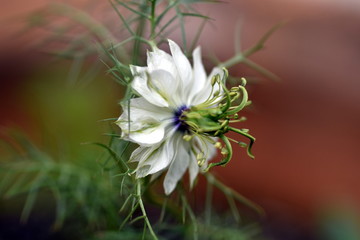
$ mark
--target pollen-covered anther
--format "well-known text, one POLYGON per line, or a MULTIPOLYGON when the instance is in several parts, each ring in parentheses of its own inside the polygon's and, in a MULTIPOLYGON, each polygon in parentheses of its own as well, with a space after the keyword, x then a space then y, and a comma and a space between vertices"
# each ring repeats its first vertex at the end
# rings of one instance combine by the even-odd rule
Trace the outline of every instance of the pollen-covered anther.
POLYGON ((222 148, 222 144, 220 142, 216 142, 214 145, 215 148, 220 149, 222 148))
POLYGON ((238 92, 231 92, 228 94, 232 97, 236 96, 237 94, 238 96, 238 92))
POLYGON ((204 156, 203 152, 199 152, 196 157, 197 158, 197 162, 200 167, 205 163, 206 159, 204 156))
POLYGON ((245 78, 241 78, 241 82, 240 85, 241 87, 245 87, 247 82, 245 78))
POLYGON ((211 80, 211 85, 214 86, 217 82, 217 80, 216 75, 212 77, 211 80))
POLYGON ((238 120, 241 121, 246 121, 247 119, 247 118, 243 116, 238 120))
POLYGON ((216 90, 218 91, 216 91, 213 93, 213 97, 215 97, 219 96, 220 92, 221 91, 216 90))
POLYGON ((194 138, 193 137, 192 135, 187 135, 187 134, 183 136, 183 139, 186 141, 190 141, 194 138))
POLYGON ((223 147, 221 150, 221 154, 223 155, 227 155, 229 152, 227 148, 223 147))
POLYGON ((247 148, 247 144, 243 142, 238 142, 238 143, 240 146, 245 148, 246 146, 247 148))

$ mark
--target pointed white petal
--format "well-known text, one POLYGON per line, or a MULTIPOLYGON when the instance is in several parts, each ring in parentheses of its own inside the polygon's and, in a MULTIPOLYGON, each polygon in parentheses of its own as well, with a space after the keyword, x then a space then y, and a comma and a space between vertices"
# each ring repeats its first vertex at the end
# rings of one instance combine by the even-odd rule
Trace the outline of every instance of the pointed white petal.
MULTIPOLYGON (((173 160, 175 155, 174 140, 174 138, 168 138, 165 143, 157 150, 158 152, 157 156, 152 156, 154 164, 151 164, 151 167, 148 174, 152 174, 160 171, 168 167, 173 160)), ((151 158, 150 160, 147 161, 151 161, 151 158)))
POLYGON ((178 75, 182 83, 182 87, 183 87, 185 91, 186 89, 193 80, 193 75, 191 66, 189 61, 185 55, 183 53, 178 45, 174 42, 168 39, 169 43, 170 49, 177 71, 178 75))
POLYGON ((201 86, 205 83, 206 79, 206 73, 202 62, 201 55, 201 49, 202 48, 198 47, 193 51, 193 56, 194 74, 194 79, 197 80, 196 83, 197 84, 201 86))
MULTIPOLYGON (((143 97, 139 97, 137 98, 133 98, 121 104, 123 110, 123 114, 127 114, 130 109, 130 113, 131 121, 141 121, 141 120, 145 115, 145 117, 149 116, 160 121, 172 117, 172 110, 165 108, 157 106, 151 103, 146 99, 143 97)), ((125 119, 122 117, 120 117, 120 119, 125 119)), ((129 120, 126 117, 125 120, 129 120)))
POLYGON ((122 137, 128 139, 141 145, 151 145, 159 142, 163 140, 166 126, 171 122, 172 114, 171 110, 166 108, 161 108, 157 106, 151 104, 144 98, 141 97, 139 98, 130 99, 128 104, 123 104, 123 108, 124 112, 118 119, 117 123, 122 130, 122 137), (130 109, 130 113, 128 112, 130 109))
POLYGON ((220 75, 220 78, 223 78, 224 74, 223 70, 217 67, 215 67, 215 69, 214 67, 208 77, 207 81, 211 82, 212 77, 218 74, 220 75))
POLYGON ((148 77, 145 73, 143 76, 139 75, 140 76, 135 76, 133 80, 131 85, 134 90, 141 96, 145 98, 151 103, 158 106, 163 107, 168 107, 168 104, 165 99, 162 98, 159 94, 159 93, 149 88, 149 86, 148 81, 149 81, 148 77))
POLYGON ((161 176, 161 174, 165 171, 161 170, 163 171, 160 171, 151 175, 150 182, 154 181, 155 180, 159 177, 161 176))
POLYGON ((149 174, 149 170, 151 166, 151 162, 147 162, 147 161, 149 158, 160 145, 156 145, 158 146, 146 147, 141 146, 135 150, 132 154, 130 158, 130 162, 138 162, 138 165, 135 171, 136 172, 136 176, 137 178, 141 178, 146 176, 149 174))
POLYGON ((144 130, 140 130, 136 132, 133 132, 128 136, 130 140, 141 145, 148 146, 161 142, 164 138, 165 128, 164 124, 160 124, 154 127, 145 128, 144 130))
POLYGON ((150 165, 143 165, 145 166, 138 167, 136 171, 136 178, 142 178, 150 174, 148 173, 150 168, 150 165))
POLYGON ((165 169, 169 166, 171 161, 173 160, 175 151, 174 146, 173 138, 170 138, 165 141, 159 145, 151 147, 149 147, 144 151, 139 151, 138 158, 139 156, 139 162, 137 167, 136 172, 137 177, 144 177, 144 176, 156 173, 165 169))
POLYGON ((177 146, 176 154, 169 168, 164 180, 163 187, 164 185, 165 194, 168 195, 174 190, 179 180, 181 179, 189 165, 190 152, 189 154, 190 148, 189 143, 182 140, 181 135, 178 139, 176 146, 177 146))
POLYGON ((193 101, 199 93, 203 90, 205 86, 204 86, 207 79, 206 77, 206 73, 201 59, 201 51, 200 47, 197 47, 193 52, 193 81, 190 83, 189 88, 190 93, 189 94, 189 99, 188 105, 193 104, 191 105, 195 105, 199 103, 193 101))
POLYGON ((174 62, 173 58, 167 53, 157 48, 155 48, 152 52, 148 52, 147 57, 147 64, 149 71, 150 72, 158 70, 164 70, 169 72, 175 79, 177 75, 177 71, 174 62))
POLYGON ((189 163, 189 176, 190 184, 190 188, 192 188, 195 180, 199 171, 199 168, 196 157, 194 154, 191 154, 191 157, 189 163))
POLYGON ((151 71, 150 77, 152 86, 158 91, 159 95, 169 103, 169 106, 172 106, 176 107, 182 104, 183 104, 181 100, 180 94, 178 91, 178 83, 170 73, 170 72, 163 70, 156 70, 152 72, 151 71))
POLYGON ((202 103, 208 99, 210 94, 218 91, 221 93, 222 92, 222 88, 217 84, 216 84, 213 86, 211 85, 211 81, 213 77, 214 76, 218 74, 219 74, 221 79, 223 78, 224 74, 223 70, 217 67, 215 67, 207 78, 207 79, 205 82, 203 89, 200 90, 196 96, 194 96, 193 102, 196 104, 202 103), (213 90, 211 89, 214 88, 213 90))
POLYGON ((150 169, 150 165, 144 165, 143 162, 146 161, 146 160, 156 148, 154 147, 147 147, 141 146, 139 147, 133 151, 130 157, 130 162, 139 162, 136 170, 135 170, 137 178, 144 177, 148 175, 148 170, 150 169))
POLYGON ((140 146, 134 150, 131 155, 129 159, 129 162, 139 162, 149 149, 149 147, 140 146))
POLYGON ((133 76, 137 76, 139 75, 143 76, 148 70, 148 67, 143 67, 132 65, 130 65, 130 70, 133 76))

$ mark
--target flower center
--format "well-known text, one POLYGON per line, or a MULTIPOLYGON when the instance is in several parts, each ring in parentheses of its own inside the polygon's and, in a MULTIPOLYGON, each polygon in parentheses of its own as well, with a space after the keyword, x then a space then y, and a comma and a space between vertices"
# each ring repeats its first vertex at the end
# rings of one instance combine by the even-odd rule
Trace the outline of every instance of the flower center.
POLYGON ((188 124, 186 124, 184 117, 184 112, 188 111, 190 109, 185 105, 184 105, 180 107, 174 112, 173 123, 178 131, 183 133, 187 132, 189 128, 188 124))

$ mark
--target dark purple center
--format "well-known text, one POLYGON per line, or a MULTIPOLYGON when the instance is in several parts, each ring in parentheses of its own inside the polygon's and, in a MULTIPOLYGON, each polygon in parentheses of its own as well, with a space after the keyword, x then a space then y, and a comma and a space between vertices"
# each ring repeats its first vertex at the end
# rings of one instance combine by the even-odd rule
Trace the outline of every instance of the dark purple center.
POLYGON ((177 130, 183 133, 188 131, 188 127, 189 127, 186 123, 183 117, 183 112, 190 109, 187 106, 183 105, 174 112, 173 122, 176 127, 177 130))

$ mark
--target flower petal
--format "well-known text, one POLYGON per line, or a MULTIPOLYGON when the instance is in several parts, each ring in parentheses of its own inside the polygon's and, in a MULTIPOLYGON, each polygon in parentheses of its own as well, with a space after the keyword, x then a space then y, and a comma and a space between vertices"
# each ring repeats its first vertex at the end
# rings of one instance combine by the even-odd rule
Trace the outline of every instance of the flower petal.
POLYGON ((131 155, 129 159, 129 162, 140 162, 141 160, 148 151, 150 148, 151 147, 140 146, 134 150, 131 155))
POLYGON ((180 105, 183 104, 181 100, 180 94, 181 93, 177 92, 178 88, 178 83, 171 74, 170 72, 163 70, 156 70, 150 73, 150 77, 151 79, 149 84, 151 84, 153 88, 155 88, 159 95, 169 103, 169 106, 173 106, 175 108, 180 105))
POLYGON ((172 74, 174 80, 177 76, 177 72, 173 58, 167 53, 157 48, 155 48, 152 52, 148 52, 147 55, 147 64, 149 72, 155 71, 158 70, 163 70, 167 71, 172 74))
MULTIPOLYGON (((207 100, 212 91, 214 93, 218 91, 221 93, 222 92, 222 90, 218 84, 216 84, 213 86, 211 85, 211 81, 214 76, 218 74, 219 74, 221 79, 223 78, 224 74, 223 70, 217 67, 215 67, 207 78, 207 79, 205 82, 203 89, 202 88, 194 98, 193 101, 194 105, 202 103, 207 100), (211 89, 214 88, 213 90, 211 89)), ((221 98, 221 94, 220 95, 219 93, 219 98, 221 98)))
POLYGON ((144 74, 148 71, 148 67, 143 67, 132 65, 130 65, 130 70, 133 76, 140 76, 138 75, 144 76, 144 74))
POLYGON ((152 182, 162 175, 162 173, 165 171, 163 170, 160 171, 155 173, 151 175, 150 182, 152 182))
POLYGON ((168 167, 175 155, 174 140, 174 138, 170 138, 157 150, 158 152, 157 156, 154 155, 150 157, 147 161, 148 162, 153 161, 154 163, 149 170, 149 174, 153 174, 158 172, 168 167))
POLYGON ((178 134, 177 139, 177 141, 175 141, 175 145, 177 148, 175 155, 176 154, 169 168, 164 180, 163 187, 164 185, 165 194, 168 195, 174 190, 179 180, 181 179, 189 165, 190 151, 189 153, 190 149, 189 143, 182 140, 182 136, 178 134))
POLYGON ((172 160, 173 160, 175 151, 174 147, 173 138, 169 138, 168 140, 159 145, 151 147, 147 147, 134 152, 131 156, 131 161, 139 161, 136 171, 136 177, 139 178, 144 177, 148 175, 157 173, 167 168, 172 160))
POLYGON ((206 74, 201 58, 201 51, 200 47, 197 47, 193 52, 193 80, 190 85, 189 88, 190 93, 189 94, 188 100, 191 101, 186 105, 191 105, 189 104, 195 105, 199 103, 193 101, 193 100, 199 93, 201 91, 206 87, 211 88, 211 85, 205 85, 206 79, 207 81, 206 74))
POLYGON ((157 106, 151 104, 144 98, 141 97, 139 98, 130 99, 128 104, 123 104, 122 108, 125 110, 118 120, 117 123, 122 130, 122 137, 126 138, 141 145, 150 145, 161 142, 163 140, 166 126, 172 121, 172 113, 170 109, 165 108, 161 108, 157 106))
POLYGON ((139 178, 147 176, 150 173, 148 173, 151 166, 151 164, 145 164, 145 163, 148 158, 159 146, 147 147, 141 146, 136 149, 133 152, 130 157, 130 162, 139 162, 137 167, 135 171, 136 173, 136 177, 139 178))
POLYGON ((210 83, 213 76, 217 75, 218 73, 220 76, 220 78, 223 78, 224 74, 224 71, 218 67, 214 67, 208 77, 207 81, 210 83))
POLYGON ((141 96, 145 98, 150 102, 155 105, 162 107, 168 107, 168 104, 165 99, 162 98, 157 92, 150 89, 148 85, 148 78, 146 74, 144 77, 137 76, 133 79, 132 84, 132 88, 141 96))
POLYGON ((128 135, 129 139, 130 140, 144 146, 152 145, 160 142, 163 140, 165 131, 165 126, 161 124, 158 125, 154 127, 151 127, 147 128, 138 132, 134 132, 128 135))
POLYGON ((199 171, 199 166, 197 162, 197 160, 195 154, 191 154, 191 157, 189 161, 189 176, 190 184, 190 188, 192 188, 195 180, 199 171))
POLYGON ((183 90, 188 90, 186 89, 193 80, 192 68, 190 63, 186 56, 183 53, 180 48, 176 43, 171 40, 168 40, 169 42, 170 49, 177 71, 179 77, 182 83, 183 90))
POLYGON ((155 119, 162 121, 165 119, 171 118, 172 116, 172 110, 167 108, 157 106, 149 102, 146 98, 142 97, 137 97, 139 98, 133 98, 129 100, 122 103, 121 105, 123 110, 123 114, 128 114, 128 110, 130 110, 130 113, 131 121, 141 121, 141 119, 145 116, 150 116, 155 119))

